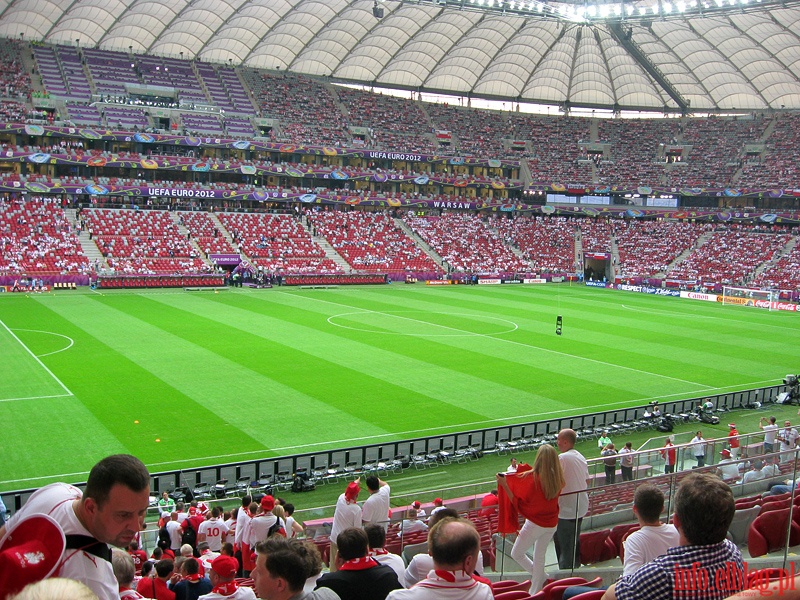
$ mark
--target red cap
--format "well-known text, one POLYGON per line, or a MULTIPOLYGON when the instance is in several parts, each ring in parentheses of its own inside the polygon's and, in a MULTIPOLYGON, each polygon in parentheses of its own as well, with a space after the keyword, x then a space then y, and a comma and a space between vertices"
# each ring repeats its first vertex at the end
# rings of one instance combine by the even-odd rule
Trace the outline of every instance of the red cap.
POLYGON ((189 514, 192 515, 196 515, 197 511, 197 508, 195 507, 190 507, 189 510, 189 514))
POLYGON ((355 501, 360 493, 360 487, 356 481, 349 483, 344 493, 345 497, 348 501, 355 501))
POLYGON ((729 425, 727 425, 731 428, 735 428, 736 427, 735 423, 729 423, 729 425))
POLYGON ((443 500, 440 498, 435 498, 433 502, 434 502, 434 504, 438 506, 443 504, 443 500))
POLYGON ((421 503, 418 501, 414 501, 412 504, 413 508, 418 509, 421 507, 421 503))
POLYGON ((720 454, 724 456, 731 456, 730 452, 728 449, 724 449, 722 450, 721 450, 720 454))
POLYGON ((239 564, 236 558, 225 555, 220 555, 211 562, 211 569, 219 576, 224 579, 229 579, 235 577, 239 564))
POLYGON ((273 495, 265 495, 261 500, 260 505, 263 511, 271 511, 275 505, 275 501, 273 495))
POLYGON ((0 541, 0 597, 17 593, 30 583, 49 577, 59 566, 66 544, 64 533, 59 525, 52 517, 42 514, 34 514, 11 525, 0 541))

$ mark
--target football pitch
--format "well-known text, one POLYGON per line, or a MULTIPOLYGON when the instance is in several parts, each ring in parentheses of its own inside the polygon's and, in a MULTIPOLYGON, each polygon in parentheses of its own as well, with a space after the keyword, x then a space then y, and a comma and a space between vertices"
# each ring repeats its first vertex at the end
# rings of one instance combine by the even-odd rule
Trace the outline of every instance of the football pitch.
POLYGON ((0 345, 4 375, 0 379, 0 420, 5 430, 0 448, 0 490, 32 488, 57 480, 82 481, 97 459, 116 452, 135 453, 154 472, 449 433, 619 407, 634 406, 779 383, 786 374, 800 372, 800 315, 567 285, 527 286, 426 286, 396 284, 391 286, 186 292, 181 290, 71 291, 37 295, 3 294, 0 298, 0 345), (563 336, 554 332, 558 314, 563 315, 563 336))

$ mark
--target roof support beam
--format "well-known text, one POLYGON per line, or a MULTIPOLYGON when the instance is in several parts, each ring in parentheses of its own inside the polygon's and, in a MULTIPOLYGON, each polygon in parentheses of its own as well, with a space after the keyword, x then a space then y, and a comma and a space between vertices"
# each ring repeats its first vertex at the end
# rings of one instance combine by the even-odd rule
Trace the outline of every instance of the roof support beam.
POLYGON ((612 22, 608 24, 610 33, 646 71, 667 93, 676 103, 684 113, 690 110, 689 103, 678 91, 655 64, 651 62, 641 49, 632 39, 627 33, 621 22, 612 22))

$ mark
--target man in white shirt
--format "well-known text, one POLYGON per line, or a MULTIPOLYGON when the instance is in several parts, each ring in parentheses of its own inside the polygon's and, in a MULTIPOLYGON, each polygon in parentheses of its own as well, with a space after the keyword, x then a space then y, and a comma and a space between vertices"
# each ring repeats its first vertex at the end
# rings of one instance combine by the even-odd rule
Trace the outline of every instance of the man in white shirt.
MULTIPOLYGON (((46 514, 57 522, 67 537, 67 547, 63 555, 60 577, 80 581, 89 587, 102 600, 119 600, 119 586, 113 571, 109 545, 125 548, 144 527, 144 520, 149 505, 150 475, 140 460, 130 455, 114 455, 103 459, 92 468, 84 491, 64 483, 54 483, 41 488, 32 494, 21 509, 10 519, 9 526, 15 526, 32 514, 46 514)), ((0 539, 5 534, 6 526, 0 528, 0 539)))
POLYGON ((408 518, 402 521, 398 535, 398 537, 402 537, 414 532, 421 531, 425 531, 428 529, 428 525, 418 518, 417 510, 412 508, 408 510, 407 516, 408 518))
POLYGON ((641 528, 627 537, 624 543, 624 560, 623 575, 631 574, 644 564, 657 557, 666 553, 669 548, 680 545, 680 534, 673 525, 661 523, 660 517, 664 506, 664 496, 662 491, 656 486, 649 484, 642 484, 637 487, 634 496, 634 510, 641 528))
POLYGON ((750 483, 756 481, 764 480, 765 476, 762 470, 763 464, 759 458, 753 461, 752 469, 747 471, 744 475, 742 479, 742 484, 750 483))
POLYGON ((386 600, 493 600, 493 594, 490 586, 473 578, 480 550, 480 537, 473 524, 465 519, 448 517, 439 522, 430 531, 430 553, 433 560, 434 570, 430 571, 427 578, 416 584, 413 588, 391 591, 386 600))
POLYGON ((198 529, 198 543, 203 542, 207 542, 210 550, 214 552, 220 552, 222 544, 226 538, 228 528, 226 524, 220 520, 221 510, 219 507, 214 507, 211 511, 211 518, 203 522, 198 529))
POLYGON ((796 448, 798 437, 798 430, 791 426, 791 421, 787 420, 784 423, 784 428, 778 435, 776 439, 780 442, 781 463, 785 463, 795 459, 794 452, 796 448))
POLYGON ((388 530, 390 503, 390 486, 384 481, 373 475, 366 478, 366 484, 370 495, 364 503, 362 507, 362 520, 365 525, 371 523, 379 524, 386 530, 388 530))
POLYGON ((394 570, 398 577, 398 581, 402 582, 406 567, 405 563, 402 557, 396 554, 389 552, 385 549, 386 533, 380 525, 376 524, 368 524, 364 528, 367 535, 369 547, 368 556, 373 558, 381 564, 387 565, 394 570))
POLYGON ((335 508, 332 527, 330 535, 330 555, 329 559, 331 572, 336 572, 336 557, 338 554, 338 548, 336 544, 338 534, 350 527, 362 527, 362 509, 357 503, 358 496, 360 492, 359 479, 350 483, 347 487, 344 493, 339 496, 335 508))
POLYGON ((767 417, 760 417, 759 428, 765 433, 764 442, 764 453, 767 454, 774 452, 774 446, 779 429, 776 423, 776 416, 770 416, 766 425, 764 423, 767 417))
POLYGON ((701 468, 705 466, 705 460, 706 442, 702 435, 702 431, 697 431, 695 437, 691 440, 693 456, 697 462, 697 467, 701 468))
POLYGON ((585 457, 573 447, 578 439, 573 429, 562 429, 557 436, 557 444, 560 452, 559 460, 563 470, 566 484, 559 498, 559 517, 557 529, 554 539, 560 569, 571 569, 580 565, 579 541, 582 519, 588 511, 588 494, 584 490, 588 489, 589 477, 588 467, 585 457))
POLYGON ((720 477, 725 481, 732 481, 738 479, 740 474, 739 471, 739 465, 732 460, 730 451, 727 449, 723 449, 720 453, 722 458, 717 465, 720 473, 720 477))

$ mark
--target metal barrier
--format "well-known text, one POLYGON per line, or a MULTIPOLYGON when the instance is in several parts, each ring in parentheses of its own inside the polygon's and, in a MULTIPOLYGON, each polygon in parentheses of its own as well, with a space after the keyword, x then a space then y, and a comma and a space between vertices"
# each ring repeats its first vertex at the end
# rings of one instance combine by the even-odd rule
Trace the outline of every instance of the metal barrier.
MULTIPOLYGON (((532 448, 539 444, 553 442, 558 431, 564 428, 573 428, 582 440, 605 429, 637 424, 642 427, 657 427, 658 419, 643 417, 650 407, 632 407, 575 416, 567 416, 515 425, 504 425, 465 432, 331 450, 260 459, 205 467, 152 473, 151 488, 153 495, 179 487, 195 488, 207 484, 213 493, 217 484, 231 492, 237 486, 248 486, 250 482, 261 482, 279 489, 289 489, 296 473, 304 473, 310 477, 346 477, 348 469, 380 472, 399 471, 410 466, 421 467, 428 461, 443 457, 456 462, 468 460, 485 452, 510 453, 519 448, 532 448)), ((785 384, 703 397, 660 403, 661 412, 682 419, 694 412, 701 401, 711 400, 717 412, 749 408, 757 402, 769 402, 788 389, 785 384)), ((2 493, 2 498, 9 509, 18 510, 35 488, 2 493)))

